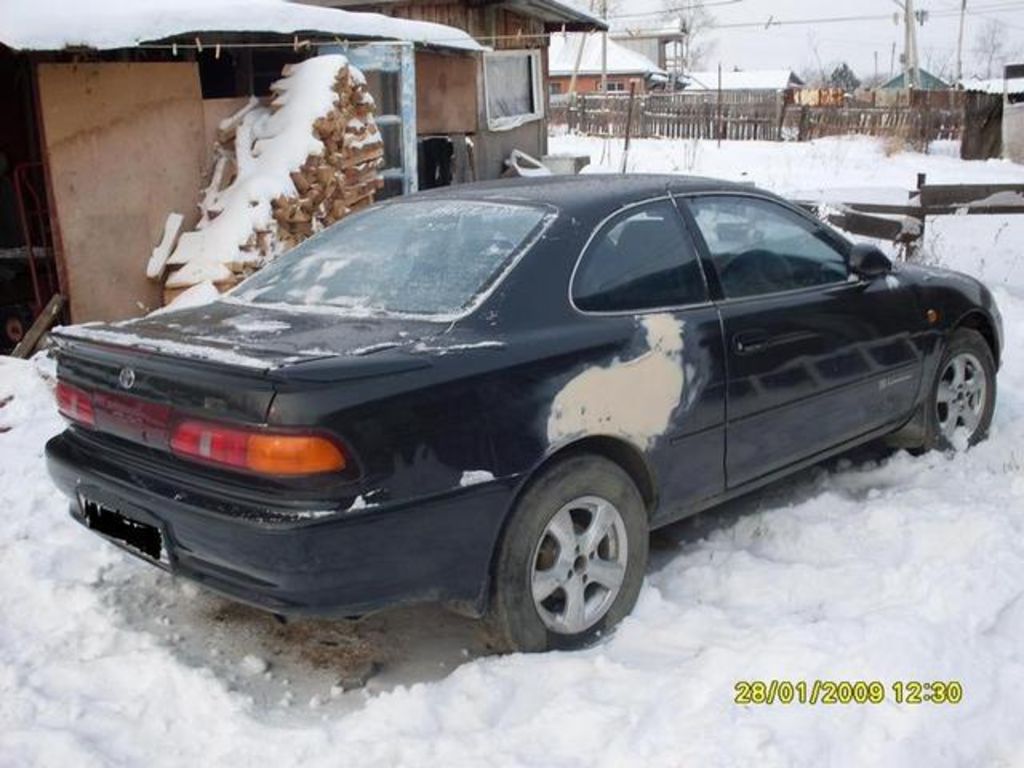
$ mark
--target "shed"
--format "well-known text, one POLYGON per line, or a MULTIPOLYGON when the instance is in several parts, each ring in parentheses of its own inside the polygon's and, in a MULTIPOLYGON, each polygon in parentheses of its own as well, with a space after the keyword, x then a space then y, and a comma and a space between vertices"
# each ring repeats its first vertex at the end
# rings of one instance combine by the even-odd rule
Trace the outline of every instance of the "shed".
MULTIPOLYGON (((134 316, 161 305, 159 286, 145 280, 146 260, 160 238, 169 212, 176 211, 195 222, 199 192, 211 174, 213 137, 221 120, 254 97, 264 97, 284 66, 322 53, 342 52, 365 73, 376 103, 385 152, 385 196, 458 180, 450 160, 461 156, 461 178, 496 178, 513 147, 541 155, 546 148, 546 103, 540 40, 531 39, 530 49, 490 51, 462 29, 421 19, 298 5, 280 0, 102 0, 85 7, 71 0, 0 1, 4 21, 0 35, 0 209, 0 327, 13 339, 58 289, 69 300, 68 321, 111 320, 134 316), (450 146, 447 164, 424 154, 431 143, 450 146)), ((562 5, 537 1, 549 15, 562 5)))

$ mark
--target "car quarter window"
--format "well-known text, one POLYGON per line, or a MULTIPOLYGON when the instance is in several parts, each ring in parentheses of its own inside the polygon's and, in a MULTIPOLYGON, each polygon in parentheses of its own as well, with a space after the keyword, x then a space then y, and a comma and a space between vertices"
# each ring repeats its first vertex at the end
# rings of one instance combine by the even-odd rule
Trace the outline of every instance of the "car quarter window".
POLYGON ((688 199, 688 205, 706 245, 725 299, 738 298, 836 283, 848 279, 848 268, 845 256, 824 228, 779 204, 768 200, 742 196, 715 195, 688 199))
POLYGON ((584 253, 572 285, 572 294, 575 305, 582 311, 636 311, 701 303, 707 301, 706 290, 694 245, 673 203, 667 199, 630 208, 608 222, 597 232, 584 253))

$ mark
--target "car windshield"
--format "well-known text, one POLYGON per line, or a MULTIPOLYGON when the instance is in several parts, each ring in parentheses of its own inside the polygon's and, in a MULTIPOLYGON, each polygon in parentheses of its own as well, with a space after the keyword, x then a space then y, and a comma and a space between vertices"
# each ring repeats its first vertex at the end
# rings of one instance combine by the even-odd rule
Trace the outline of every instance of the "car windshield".
POLYGON ((233 296, 246 302, 338 307, 359 315, 394 314, 441 316, 461 312, 498 279, 530 235, 541 227, 547 211, 537 207, 459 200, 405 202, 375 208, 350 216, 290 251, 241 284, 233 296))

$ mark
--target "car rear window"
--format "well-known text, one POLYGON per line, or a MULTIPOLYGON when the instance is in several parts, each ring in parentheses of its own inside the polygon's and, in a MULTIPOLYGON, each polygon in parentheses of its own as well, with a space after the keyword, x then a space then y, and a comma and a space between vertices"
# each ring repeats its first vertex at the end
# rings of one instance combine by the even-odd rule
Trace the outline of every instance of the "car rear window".
POLYGON ((377 207, 352 215, 291 250, 240 285, 233 295, 241 301, 344 308, 357 315, 396 314, 443 316, 463 312, 505 272, 529 238, 541 229, 548 212, 539 207, 460 200, 425 200, 377 207))

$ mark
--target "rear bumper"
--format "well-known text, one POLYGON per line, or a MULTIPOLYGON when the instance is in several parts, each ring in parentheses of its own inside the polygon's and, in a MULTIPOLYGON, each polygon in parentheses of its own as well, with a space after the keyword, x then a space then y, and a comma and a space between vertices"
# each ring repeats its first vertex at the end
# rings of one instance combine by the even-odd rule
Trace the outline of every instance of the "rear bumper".
POLYGON ((71 499, 72 517, 85 524, 79 501, 81 496, 115 510, 131 520, 159 528, 166 550, 166 562, 156 564, 238 601, 282 614, 355 615, 399 603, 434 601, 456 603, 468 611, 485 610, 491 559, 513 493, 514 479, 473 486, 423 500, 339 513, 238 503, 205 494, 201 487, 189 487, 87 449, 66 433, 53 438, 46 447, 48 469, 56 485, 71 499))

